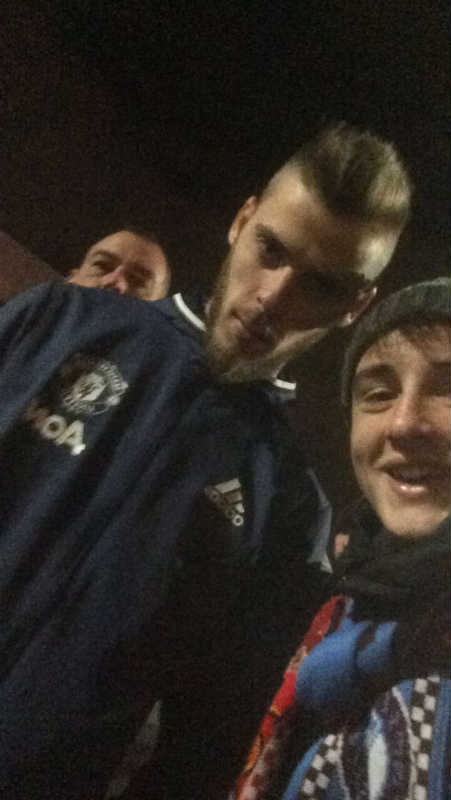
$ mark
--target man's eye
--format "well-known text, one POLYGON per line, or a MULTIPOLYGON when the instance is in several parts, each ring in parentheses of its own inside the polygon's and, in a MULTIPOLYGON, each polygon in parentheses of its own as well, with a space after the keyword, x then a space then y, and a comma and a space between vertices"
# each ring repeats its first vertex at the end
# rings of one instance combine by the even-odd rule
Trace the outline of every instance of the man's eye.
POLYGON ((378 389, 373 389, 367 392, 365 396, 368 399, 377 402, 381 402, 392 397, 393 393, 389 389, 385 388, 376 388, 378 389))
POLYGON ((282 266, 286 262, 286 257, 284 249, 276 240, 264 234, 259 234, 257 237, 260 255, 265 266, 275 268, 282 266))
POLYGON ((134 286, 139 287, 143 286, 146 282, 146 278, 144 275, 140 274, 131 274, 128 278, 129 282, 133 284, 134 286))
POLYGON ((446 369, 438 375, 433 377, 430 382, 429 391, 432 396, 450 398, 450 394, 451 380, 449 369, 446 369))
POLYGON ((389 403, 390 403, 394 396, 394 391, 388 387, 378 386, 379 387, 366 388, 362 388, 357 391, 354 399, 357 404, 368 408, 372 408, 376 409, 384 407, 389 403))
POLYGON ((315 272, 310 272, 301 273, 299 277, 299 284, 303 290, 320 295, 325 299, 340 301, 348 298, 349 294, 348 287, 341 283, 320 272, 315 272))
POLYGON ((98 271, 104 273, 105 273, 111 270, 111 266, 108 262, 101 260, 94 260, 91 265, 93 267, 98 271))

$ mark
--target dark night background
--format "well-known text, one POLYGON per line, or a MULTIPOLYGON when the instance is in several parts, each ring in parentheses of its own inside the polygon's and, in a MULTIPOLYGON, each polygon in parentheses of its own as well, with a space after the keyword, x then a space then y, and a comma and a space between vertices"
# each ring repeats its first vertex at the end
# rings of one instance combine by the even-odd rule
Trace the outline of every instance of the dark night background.
MULTIPOLYGON (((291 2, 141 2, 116 0, 87 2, 4 0, 0 14, 1 77, 0 84, 2 201, 0 227, 59 271, 75 266, 84 249, 98 237, 127 224, 149 225, 159 233, 173 264, 177 289, 197 278, 206 281, 223 254, 226 228, 240 204, 323 120, 344 118, 394 139, 410 167, 416 185, 415 206, 410 227, 382 284, 382 292, 425 276, 448 272, 450 235, 449 174, 449 3, 436 0, 359 0, 291 2)), ((307 374, 308 392, 304 389, 294 418, 299 433, 308 428, 314 456, 317 441, 329 440, 320 460, 329 472, 344 447, 342 435, 335 431, 337 364, 341 355, 338 339, 305 358, 298 370, 301 385, 307 374)), ((341 499, 350 480, 335 469, 330 491, 341 499)))

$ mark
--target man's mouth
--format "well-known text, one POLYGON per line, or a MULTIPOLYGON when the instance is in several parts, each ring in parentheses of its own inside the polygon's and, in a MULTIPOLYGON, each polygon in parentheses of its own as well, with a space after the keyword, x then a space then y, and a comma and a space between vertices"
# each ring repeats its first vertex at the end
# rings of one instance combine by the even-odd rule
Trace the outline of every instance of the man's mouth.
POLYGON ((257 317, 253 319, 248 319, 236 313, 233 315, 238 322, 238 337, 243 344, 261 352, 265 352, 272 347, 275 341, 275 337, 269 324, 261 317, 257 317))
POLYGON ((410 496, 415 496, 435 490, 444 486, 449 479, 449 475, 448 471, 436 465, 404 465, 398 465, 388 466, 384 470, 391 480, 393 486, 403 494, 410 496))

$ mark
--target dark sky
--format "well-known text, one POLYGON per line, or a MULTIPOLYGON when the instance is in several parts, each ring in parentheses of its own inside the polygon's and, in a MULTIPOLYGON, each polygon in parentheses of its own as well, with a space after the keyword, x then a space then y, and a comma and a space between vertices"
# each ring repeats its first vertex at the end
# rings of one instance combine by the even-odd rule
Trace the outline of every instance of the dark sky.
POLYGON ((180 275, 202 273, 216 261, 227 223, 240 203, 323 119, 344 118, 395 139, 410 166, 417 186, 415 212, 407 243, 398 258, 405 274, 411 252, 418 262, 444 259, 449 250, 449 15, 447 2, 343 0, 339 2, 183 2, 161 3, 114 0, 89 2, 5 0, 0 21, 2 65, 0 110, 3 130, 1 157, 3 227, 60 270, 73 266, 87 243, 124 222, 153 225, 162 233, 180 275))

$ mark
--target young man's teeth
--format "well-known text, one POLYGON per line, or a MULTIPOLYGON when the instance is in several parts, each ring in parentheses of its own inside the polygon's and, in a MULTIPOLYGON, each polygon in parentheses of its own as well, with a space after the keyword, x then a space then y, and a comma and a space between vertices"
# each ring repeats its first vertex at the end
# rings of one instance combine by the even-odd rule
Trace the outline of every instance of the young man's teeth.
POLYGON ((409 483, 419 483, 423 481, 427 480, 431 473, 417 468, 410 468, 408 469, 403 469, 393 470, 392 474, 395 479, 409 483))

